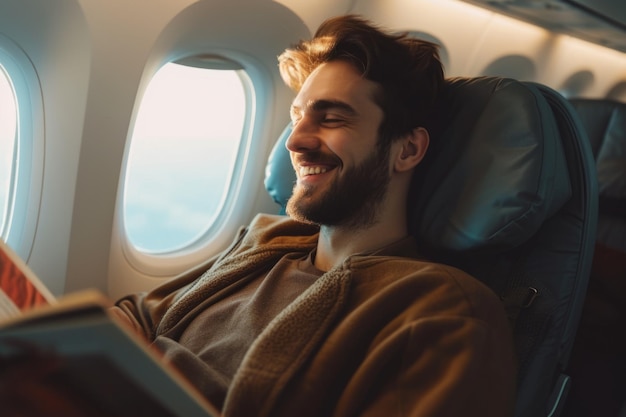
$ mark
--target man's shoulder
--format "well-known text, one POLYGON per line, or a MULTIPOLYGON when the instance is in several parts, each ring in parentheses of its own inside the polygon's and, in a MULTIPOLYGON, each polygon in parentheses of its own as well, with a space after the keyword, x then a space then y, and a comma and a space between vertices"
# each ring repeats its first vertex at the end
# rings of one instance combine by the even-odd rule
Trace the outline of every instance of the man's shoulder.
POLYGON ((457 303, 464 304, 472 310, 488 310, 494 308, 500 309, 502 304, 496 293, 478 278, 454 266, 431 261, 423 258, 416 258, 400 256, 380 256, 378 257, 364 258, 354 268, 363 272, 358 275, 377 277, 383 286, 396 286, 409 294, 412 293, 416 294, 416 298, 420 298, 427 294, 436 294, 439 302, 445 303, 444 299, 457 300, 457 303))
POLYGON ((431 260, 415 250, 412 254, 409 248, 404 253, 396 254, 390 253, 359 257, 351 264, 358 269, 365 268, 370 268, 387 270, 392 275, 409 279, 419 279, 425 276, 430 276, 445 280, 458 281, 462 283, 468 282, 472 283, 478 280, 463 270, 451 265, 431 260))

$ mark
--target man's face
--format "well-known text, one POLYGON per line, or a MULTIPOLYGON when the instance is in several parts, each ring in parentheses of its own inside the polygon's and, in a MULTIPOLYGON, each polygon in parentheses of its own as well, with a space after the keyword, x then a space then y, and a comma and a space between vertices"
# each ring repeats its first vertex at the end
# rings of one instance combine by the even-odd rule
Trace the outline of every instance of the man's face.
POLYGON ((329 226, 360 227, 369 225, 376 221, 377 207, 385 195, 390 176, 388 151, 382 153, 377 144, 378 130, 383 118, 382 110, 372 101, 378 85, 361 77, 351 65, 342 61, 334 61, 319 66, 308 78, 292 104, 291 114, 294 127, 286 145, 290 152, 292 163, 297 175, 297 182, 292 196, 287 205, 287 213, 295 219, 329 226))

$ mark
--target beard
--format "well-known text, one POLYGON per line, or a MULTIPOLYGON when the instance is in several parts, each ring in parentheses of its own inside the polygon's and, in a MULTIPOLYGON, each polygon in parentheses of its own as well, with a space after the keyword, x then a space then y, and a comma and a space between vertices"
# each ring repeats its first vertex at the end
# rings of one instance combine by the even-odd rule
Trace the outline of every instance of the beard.
POLYGON ((387 191, 390 180, 389 167, 389 149, 382 149, 378 147, 361 164, 345 171, 344 176, 334 181, 327 190, 323 190, 315 197, 316 187, 296 184, 292 195, 287 204, 286 210, 289 215, 296 220, 319 225, 356 229, 367 227, 376 223, 378 219, 378 209, 387 191))

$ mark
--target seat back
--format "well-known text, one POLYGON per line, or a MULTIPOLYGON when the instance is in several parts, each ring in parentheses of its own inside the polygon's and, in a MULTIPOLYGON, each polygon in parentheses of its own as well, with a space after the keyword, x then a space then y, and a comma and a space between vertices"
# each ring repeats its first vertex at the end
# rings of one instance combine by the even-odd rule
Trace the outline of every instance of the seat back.
MULTIPOLYGON (((496 77, 447 80, 437 111, 437 117, 428 128, 431 133, 431 145, 426 157, 416 171, 410 197, 409 231, 415 236, 425 253, 434 260, 459 267, 484 282, 502 297, 512 322, 519 361, 517 417, 556 415, 566 391, 568 379, 564 372, 579 316, 593 251, 596 189, 593 174, 591 152, 569 108, 551 103, 545 96, 551 94, 538 86, 496 77)), ((284 144, 289 132, 288 128, 277 142, 268 164, 266 187, 283 211, 295 178, 284 144)))
POLYGON ((589 286, 573 351, 569 369, 574 381, 564 416, 590 417, 598 415, 609 416, 626 415, 626 334, 622 330, 626 321, 626 103, 603 99, 578 99, 570 99, 587 133, 596 162, 599 193, 599 207, 597 239, 589 286))
POLYGON ((599 188, 599 210, 597 239, 602 244, 626 252, 626 103, 610 100, 577 98, 569 100, 578 114, 588 136, 596 163, 599 188))

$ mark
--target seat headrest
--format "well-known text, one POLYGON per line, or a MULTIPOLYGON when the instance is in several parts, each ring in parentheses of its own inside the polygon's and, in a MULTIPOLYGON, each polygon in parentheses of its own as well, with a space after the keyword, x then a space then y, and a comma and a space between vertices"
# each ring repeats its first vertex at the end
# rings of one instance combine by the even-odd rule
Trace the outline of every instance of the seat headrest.
POLYGON ((433 129, 433 147, 425 174, 420 178, 421 188, 416 203, 411 231, 434 248, 453 250, 483 249, 504 250, 519 245, 535 234, 543 222, 560 208, 571 195, 569 175, 556 121, 549 105, 540 92, 531 86, 509 79, 494 77, 448 79, 442 97, 438 124, 433 129))
POLYGON ((286 204, 292 193, 296 178, 295 172, 292 166, 289 154, 285 146, 286 142, 292 131, 291 124, 288 124, 279 137, 274 146, 270 154, 266 168, 264 185, 270 196, 280 207, 280 213, 285 214, 286 204))
MULTIPOLYGON (((456 251, 479 249, 502 250, 519 245, 532 236, 545 220, 561 207, 571 194, 569 178, 556 123, 549 106, 540 93, 532 87, 513 80, 494 77, 482 77, 470 79, 451 79, 446 82, 438 110, 438 120, 428 128, 431 133, 431 144, 422 167, 416 171, 415 188, 411 193, 409 216, 410 232, 421 242, 433 248, 456 251)), ((282 213, 291 194, 295 177, 285 144, 291 130, 287 127, 275 145, 267 165, 265 185, 272 198, 280 205, 282 213)))

